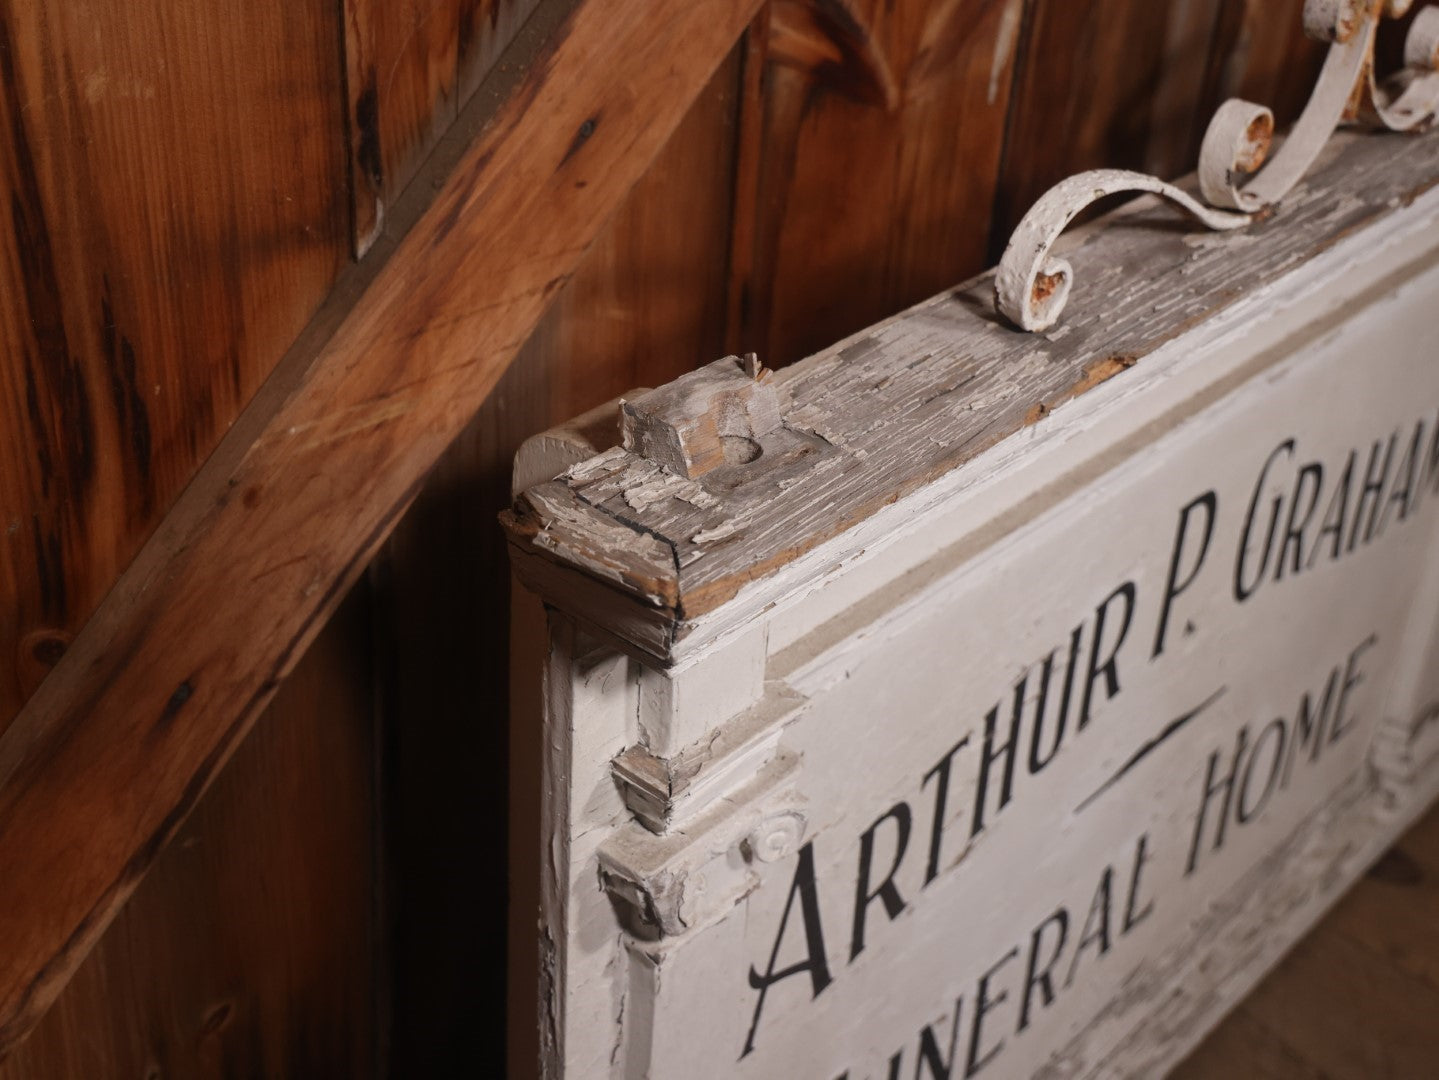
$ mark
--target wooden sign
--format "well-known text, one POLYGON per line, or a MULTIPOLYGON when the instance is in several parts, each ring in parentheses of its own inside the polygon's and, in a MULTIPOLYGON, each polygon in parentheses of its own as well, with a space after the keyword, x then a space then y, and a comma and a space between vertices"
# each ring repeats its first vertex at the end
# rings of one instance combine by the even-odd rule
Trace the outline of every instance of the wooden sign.
POLYGON ((540 827, 541 1059, 550 1076, 871 1078, 1159 1075, 1238 999, 1439 789, 1439 502, 1438 194, 1439 140, 1348 141, 1274 219, 1239 236, 1188 237, 1150 205, 1109 220, 1067 256, 1079 272, 1066 324, 1046 338, 1017 334, 982 314, 987 280, 940 297, 779 374, 731 358, 625 404, 610 447, 572 428, 534 443, 519 467, 560 478, 526 485, 507 520, 518 574, 548 605, 540 827))

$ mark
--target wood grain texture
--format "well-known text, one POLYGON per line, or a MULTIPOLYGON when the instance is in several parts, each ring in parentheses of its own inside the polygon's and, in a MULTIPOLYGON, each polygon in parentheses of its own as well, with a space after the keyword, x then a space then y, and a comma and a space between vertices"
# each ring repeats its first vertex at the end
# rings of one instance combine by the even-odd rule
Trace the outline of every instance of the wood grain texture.
POLYGON ((57 4, 12 0, 0 6, 0 356, 0 728, 13 718, 327 292, 348 251, 344 150, 335 127, 343 91, 335 10, 328 3, 236 0, 193 6, 162 0, 57 4))
POLYGON ((1021 24, 1022 0, 775 0, 765 25, 756 25, 747 55, 745 125, 742 131, 735 222, 731 349, 758 352, 766 363, 778 367, 982 269, 987 259, 985 219, 993 199, 1009 97, 1011 62, 1021 24))
POLYGON ((579 414, 634 387, 659 385, 714 359, 723 352, 725 325, 726 252, 730 219, 740 61, 733 51, 714 75, 660 155, 596 241, 572 282, 560 295, 536 338, 534 349, 557 354, 562 367, 550 375, 549 425, 579 414))
POLYGON ((679 0, 590 0, 579 5, 479 139, 465 151, 428 212, 407 234, 284 404, 244 427, 259 432, 243 455, 224 454, 196 483, 183 520, 162 531, 160 549, 141 560, 0 742, 0 880, 7 882, 0 935, 14 944, 0 959, 0 1043, 9 1044, 33 1024, 143 875, 419 488, 420 480, 484 400, 616 205, 627 195, 752 17, 756 0, 727 0, 698 7, 679 0))
POLYGON ((378 234, 386 210, 412 178, 427 153, 455 119, 461 103, 468 98, 538 3, 532 0, 345 0, 345 50, 355 242, 356 253, 363 256, 378 234))
MULTIPOLYGON (((1170 72, 1166 50, 1170 16, 1187 10, 1185 3, 1148 0, 1103 0, 1077 5, 1066 0, 1031 0, 1017 68, 998 196, 993 209, 994 259, 1023 215, 1048 188, 1073 173, 1100 167, 1143 169, 1148 163, 1147 143, 1155 124, 1152 109, 1168 97, 1163 85, 1170 72)), ((1164 120, 1169 124, 1185 122, 1183 102, 1166 104, 1164 120)), ((1191 163, 1178 165, 1178 172, 1190 171, 1191 163)), ((1202 13, 1191 18, 1203 27, 1202 13)), ((1181 68, 1179 78, 1187 80, 1188 72, 1181 68)))
POLYGON ((3 1080, 223 1080, 232 1076, 277 1080, 363 1080, 384 1076, 382 998, 384 941, 375 903, 377 798, 374 780, 375 725, 368 676, 370 612, 363 589, 337 613, 236 755, 33 1034, 0 1065, 3 1080))
POLYGON ((618 448, 522 495, 507 518, 517 569, 543 596, 556 563, 612 599, 613 618, 626 621, 621 638, 644 645, 660 662, 673 662, 677 645, 700 618, 733 598, 747 583, 765 577, 1101 383, 1121 374, 1174 337, 1325 250, 1342 237, 1427 189, 1439 171, 1439 138, 1351 138, 1338 143, 1325 162, 1273 217, 1239 237, 1187 236, 1166 207, 1145 209, 1088 238, 1069 255, 1079 282, 1062 326, 1050 336, 1021 334, 999 324, 991 311, 993 280, 988 276, 946 293, 782 372, 774 380, 793 401, 779 430, 758 440, 763 453, 752 463, 725 466, 681 488, 654 463, 618 448), (631 544, 614 545, 616 530, 632 532, 631 544))
MULTIPOLYGON (((710 358, 723 344, 725 262, 713 254, 724 249, 729 219, 737 57, 732 56, 717 71, 655 162, 604 229, 523 351, 446 454, 377 561, 383 600, 381 626, 394 627, 385 705, 394 725, 394 836, 397 944, 395 1058, 420 1075, 498 1075, 504 1064, 505 1015, 493 1005, 504 995, 505 938, 496 930, 507 889, 506 843, 495 822, 504 821, 509 793, 501 764, 507 756, 508 564, 496 516, 509 503, 511 462, 524 438, 636 385, 660 385, 710 358), (476 837, 485 837, 482 857, 456 859, 455 852, 474 849, 476 837)), ((515 823, 532 843, 538 845, 537 813, 515 823)), ((510 784, 537 783, 537 772, 510 777, 510 784)), ((516 1025, 516 1042, 534 1033, 516 1025)), ((533 1063, 538 1050, 515 1057, 533 1063)), ((537 732, 519 731, 520 743, 537 732)))
POLYGON ((1327 49, 1301 32, 1304 0, 1276 0, 1262 4, 1236 0, 1224 0, 1210 55, 1210 74, 1201 106, 1207 114, 1228 97, 1239 97, 1272 107, 1281 126, 1296 119, 1310 97, 1327 49))

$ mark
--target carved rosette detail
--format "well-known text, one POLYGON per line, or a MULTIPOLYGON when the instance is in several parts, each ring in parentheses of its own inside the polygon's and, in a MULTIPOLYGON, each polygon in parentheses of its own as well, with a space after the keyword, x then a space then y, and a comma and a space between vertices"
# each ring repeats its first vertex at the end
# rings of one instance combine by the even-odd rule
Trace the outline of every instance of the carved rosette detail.
POLYGON ((1212 119, 1202 144, 1198 174, 1201 202, 1189 193, 1147 174, 1111 169, 1090 171, 1067 179, 1042 196, 1015 230, 995 276, 996 308, 1005 318, 1024 331, 1043 332, 1055 326, 1063 312, 1074 280, 1070 263, 1051 254, 1056 242, 1075 217, 1101 198, 1125 192, 1156 194, 1170 200, 1212 230, 1232 230, 1248 224, 1290 192, 1310 168, 1340 124, 1354 121, 1390 131, 1409 132, 1427 128, 1439 110, 1439 6, 1426 6, 1413 20, 1406 41, 1404 69, 1389 79, 1379 80, 1374 63, 1376 32, 1382 18, 1406 16, 1414 0, 1307 0, 1303 17, 1306 34, 1331 45, 1312 97, 1291 132, 1273 155, 1274 117, 1267 107, 1236 99, 1225 102, 1212 119))

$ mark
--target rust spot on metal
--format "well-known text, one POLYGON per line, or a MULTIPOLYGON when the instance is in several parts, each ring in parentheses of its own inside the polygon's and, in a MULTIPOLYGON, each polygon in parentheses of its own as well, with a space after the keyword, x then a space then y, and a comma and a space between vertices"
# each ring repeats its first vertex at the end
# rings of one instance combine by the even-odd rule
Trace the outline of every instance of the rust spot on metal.
POLYGON ((1370 5, 1357 2, 1353 0, 1341 0, 1342 6, 1335 28, 1335 39, 1338 44, 1346 44, 1351 40, 1360 27, 1363 21, 1369 14, 1370 5))
POLYGON ((1256 172, 1266 161, 1271 148, 1274 132, 1273 115, 1265 114, 1255 117, 1246 130, 1244 147, 1236 160, 1237 167, 1247 173, 1256 172))
POLYGON ((1033 301, 1037 304, 1042 304, 1050 298, 1063 282, 1064 278, 1063 274, 1047 274, 1041 271, 1036 278, 1032 293, 1033 301))

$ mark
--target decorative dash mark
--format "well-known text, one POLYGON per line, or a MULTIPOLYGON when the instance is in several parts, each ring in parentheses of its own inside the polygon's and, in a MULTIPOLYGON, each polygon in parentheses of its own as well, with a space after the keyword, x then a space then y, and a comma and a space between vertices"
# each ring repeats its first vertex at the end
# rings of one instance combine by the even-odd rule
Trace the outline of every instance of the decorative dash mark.
POLYGON ((1121 768, 1077 807, 1075 813, 1080 813, 1107 791, 1115 785, 1167 740, 1180 731, 1224 696, 1228 688, 1224 686, 1194 708, 1173 720, 1155 737, 1145 743, 1123 764, 1121 768))

